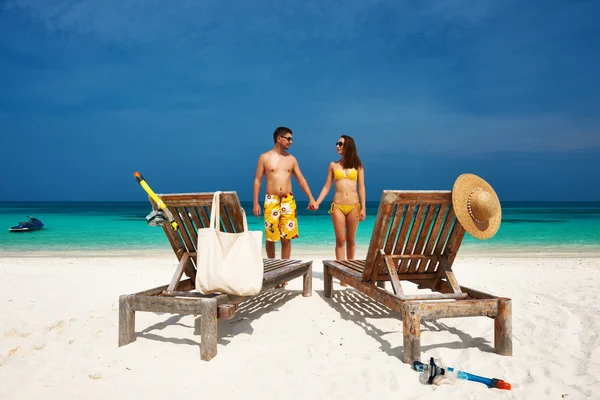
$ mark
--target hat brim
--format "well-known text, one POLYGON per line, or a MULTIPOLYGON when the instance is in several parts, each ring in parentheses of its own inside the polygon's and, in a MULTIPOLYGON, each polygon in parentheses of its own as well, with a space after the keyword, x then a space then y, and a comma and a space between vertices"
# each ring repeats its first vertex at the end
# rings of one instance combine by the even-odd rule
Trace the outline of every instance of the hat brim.
POLYGON ((467 232, 476 238, 486 240, 494 236, 498 232, 502 217, 500 202, 496 193, 492 187, 484 179, 472 174, 462 174, 455 181, 452 191, 452 200, 454 213, 461 224, 467 232), (488 192, 498 204, 498 212, 488 220, 483 222, 479 222, 472 218, 468 210, 468 202, 470 193, 476 188, 480 188, 488 192))

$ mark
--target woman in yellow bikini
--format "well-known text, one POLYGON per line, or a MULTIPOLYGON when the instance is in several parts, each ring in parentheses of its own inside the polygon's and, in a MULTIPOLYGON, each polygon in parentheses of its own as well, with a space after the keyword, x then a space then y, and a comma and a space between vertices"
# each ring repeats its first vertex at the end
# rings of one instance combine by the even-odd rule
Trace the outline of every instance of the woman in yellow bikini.
POLYGON ((335 254, 337 260, 354 259, 356 246, 355 237, 359 221, 363 221, 366 216, 366 193, 364 179, 364 168, 358 156, 354 139, 349 136, 343 134, 336 144, 337 153, 341 155, 340 161, 329 163, 327 178, 323 188, 316 202, 317 209, 329 192, 334 181, 335 183, 335 194, 329 211, 333 223, 336 240, 335 254))

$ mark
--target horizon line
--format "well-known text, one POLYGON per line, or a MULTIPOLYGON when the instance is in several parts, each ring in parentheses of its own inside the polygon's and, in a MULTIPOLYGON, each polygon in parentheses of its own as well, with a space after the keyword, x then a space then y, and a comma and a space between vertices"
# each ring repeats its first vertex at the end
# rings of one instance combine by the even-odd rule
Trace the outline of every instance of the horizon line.
MULTIPOLYGON (((147 203, 147 200, 0 200, 0 204, 17 203, 147 203)), ((600 203, 600 200, 505 200, 500 203, 600 203)), ((367 203, 379 203, 381 200, 367 200, 367 203)), ((250 203, 254 200, 244 200, 240 199, 240 203, 250 203)), ((297 200, 296 203, 308 203, 308 200, 297 200)))

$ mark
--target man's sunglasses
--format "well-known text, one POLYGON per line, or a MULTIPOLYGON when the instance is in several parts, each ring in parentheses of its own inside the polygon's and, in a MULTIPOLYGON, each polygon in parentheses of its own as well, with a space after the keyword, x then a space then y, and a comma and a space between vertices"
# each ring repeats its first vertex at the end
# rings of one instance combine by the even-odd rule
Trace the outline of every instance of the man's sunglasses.
POLYGON ((285 139, 289 142, 290 142, 294 139, 290 136, 290 137, 283 136, 279 136, 284 139, 285 139))
POLYGON ((343 147, 344 143, 344 142, 339 141, 337 142, 336 143, 336 147, 339 146, 339 147, 343 147))

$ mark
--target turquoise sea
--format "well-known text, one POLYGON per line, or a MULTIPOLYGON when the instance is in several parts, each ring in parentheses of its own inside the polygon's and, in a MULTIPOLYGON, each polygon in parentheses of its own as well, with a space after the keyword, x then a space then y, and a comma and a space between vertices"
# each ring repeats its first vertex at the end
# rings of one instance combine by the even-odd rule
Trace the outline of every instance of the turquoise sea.
MULTIPOLYGON (((148 226, 145 217, 151 210, 149 202, 30 202, 0 202, 0 254, 57 252, 86 251, 103 252, 137 250, 143 251, 160 250, 168 251, 170 246, 161 228, 148 226), (41 219, 46 226, 40 231, 23 233, 9 233, 8 228, 25 219, 28 214, 41 219)), ((600 202, 507 202, 502 204, 503 218, 501 226, 496 236, 486 241, 477 240, 467 234, 463 243, 463 250, 483 251, 487 253, 518 252, 600 252, 600 202)), ((294 248, 310 250, 334 249, 334 235, 330 217, 325 202, 318 212, 306 211, 307 203, 298 202, 298 212, 300 237, 294 241, 294 248)), ((378 206, 378 202, 368 202, 367 219, 358 226, 357 245, 359 249, 367 249, 378 206)), ((248 214, 249 227, 253 230, 263 230, 263 221, 251 215, 251 202, 242 202, 248 214)))

